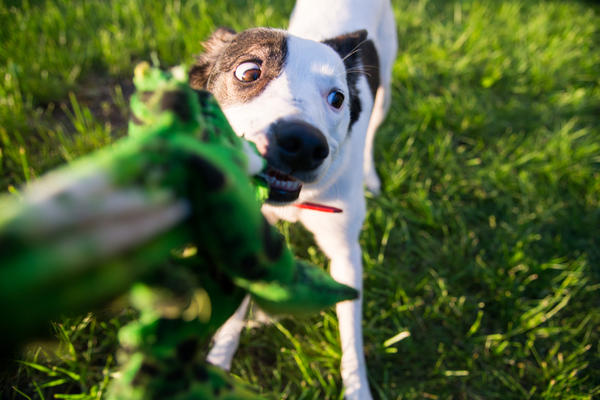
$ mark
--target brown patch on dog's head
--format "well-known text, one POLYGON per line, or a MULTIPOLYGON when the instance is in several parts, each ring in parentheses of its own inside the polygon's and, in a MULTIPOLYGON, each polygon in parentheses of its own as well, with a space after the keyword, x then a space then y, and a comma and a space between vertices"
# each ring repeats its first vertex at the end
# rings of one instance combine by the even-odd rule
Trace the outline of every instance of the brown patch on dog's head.
POLYGON ((237 33, 225 28, 219 28, 204 44, 205 52, 200 55, 189 73, 189 81, 192 88, 210 90, 221 105, 245 102, 258 95, 263 91, 270 81, 279 76, 287 55, 287 41, 285 33, 279 30, 263 28, 256 28, 237 33), (235 75, 236 68, 244 63, 254 63, 261 69, 258 78, 247 82, 238 80, 235 75))

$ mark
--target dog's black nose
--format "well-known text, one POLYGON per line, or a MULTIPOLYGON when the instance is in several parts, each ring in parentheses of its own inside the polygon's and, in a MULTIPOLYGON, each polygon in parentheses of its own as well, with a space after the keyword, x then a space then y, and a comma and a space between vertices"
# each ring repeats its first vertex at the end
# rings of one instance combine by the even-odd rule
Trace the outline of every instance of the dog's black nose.
POLYGON ((287 166, 293 171, 306 171, 313 170, 320 166, 323 161, 329 154, 329 148, 326 139, 319 129, 307 123, 300 121, 281 121, 274 124, 272 128, 272 133, 276 144, 276 148, 281 162, 287 166))

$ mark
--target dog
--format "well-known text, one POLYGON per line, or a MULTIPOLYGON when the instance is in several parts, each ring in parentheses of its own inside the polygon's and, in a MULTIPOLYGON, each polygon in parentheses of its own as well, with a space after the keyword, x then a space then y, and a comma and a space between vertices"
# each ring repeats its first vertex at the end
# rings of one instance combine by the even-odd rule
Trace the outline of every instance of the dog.
MULTIPOLYGON (((204 44, 204 49, 188 74, 192 88, 209 90, 216 98, 236 133, 255 143, 269 165, 269 171, 265 177, 273 193, 262 209, 271 222, 280 219, 302 223, 313 235, 320 248, 331 260, 330 271, 333 278, 362 291, 362 258, 358 238, 367 212, 363 183, 373 194, 378 194, 381 186, 373 161, 373 138, 390 107, 392 66, 397 53, 397 37, 393 11, 389 0, 297 0, 287 31, 269 28, 254 28, 238 33, 226 28, 218 28, 204 44), (327 209, 340 209, 342 213, 320 213, 297 205, 325 204, 327 209)), ((336 305, 342 350, 341 371, 346 399, 371 399, 366 370, 361 325, 362 295, 359 300, 336 305)), ((229 370, 249 304, 246 300, 217 333, 207 361, 229 370)))

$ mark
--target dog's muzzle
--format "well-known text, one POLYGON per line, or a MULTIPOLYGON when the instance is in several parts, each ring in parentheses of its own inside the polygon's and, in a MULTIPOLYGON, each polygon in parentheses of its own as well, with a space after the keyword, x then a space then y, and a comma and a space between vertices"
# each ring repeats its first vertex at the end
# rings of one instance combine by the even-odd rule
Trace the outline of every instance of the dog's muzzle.
POLYGON ((269 202, 274 203, 288 203, 298 199, 302 186, 302 181, 295 174, 304 177, 315 171, 329 155, 329 149, 326 139, 319 129, 305 122, 280 120, 272 124, 269 131, 269 141, 264 156, 268 162, 268 167, 262 176, 269 185, 269 202))

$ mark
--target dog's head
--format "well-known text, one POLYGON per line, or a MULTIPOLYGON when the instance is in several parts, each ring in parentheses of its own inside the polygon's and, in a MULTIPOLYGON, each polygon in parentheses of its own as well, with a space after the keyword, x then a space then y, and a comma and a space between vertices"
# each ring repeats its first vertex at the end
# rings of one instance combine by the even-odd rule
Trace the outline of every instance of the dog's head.
MULTIPOLYGON (((285 190, 297 190, 298 186, 289 176, 301 182, 306 189, 318 189, 328 185, 345 161, 340 150, 346 143, 353 125, 361 115, 361 102, 357 85, 359 73, 365 69, 364 56, 375 49, 367 37, 366 31, 359 31, 322 42, 297 38, 277 29, 257 28, 238 33, 221 27, 204 44, 205 50, 190 71, 190 85, 197 89, 207 89, 214 94, 236 133, 255 143, 271 167, 270 180, 282 191, 281 201, 286 201, 285 190), (367 51, 358 51, 362 47, 367 51)), ((372 90, 376 82, 370 82, 372 90)))

